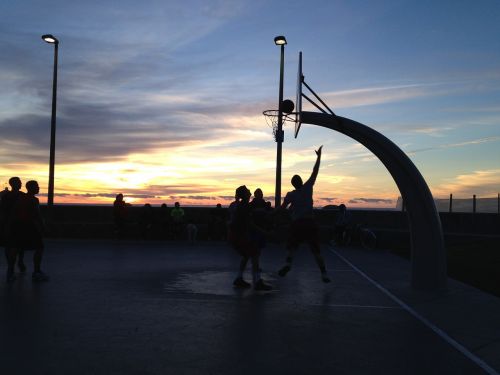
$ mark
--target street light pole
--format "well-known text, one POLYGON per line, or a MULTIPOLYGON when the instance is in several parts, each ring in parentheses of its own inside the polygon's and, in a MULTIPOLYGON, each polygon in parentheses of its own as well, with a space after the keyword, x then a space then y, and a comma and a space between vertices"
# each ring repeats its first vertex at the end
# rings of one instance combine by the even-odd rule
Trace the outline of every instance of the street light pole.
POLYGON ((280 207, 281 203, 281 178, 282 156, 282 145, 284 138, 284 133, 282 128, 283 120, 283 111, 282 107, 283 99, 283 87, 284 65, 284 47, 287 43, 287 42, 284 36, 277 36, 274 40, 276 45, 279 45, 281 50, 280 63, 279 97, 278 116, 278 120, 276 134, 275 138, 277 145, 277 158, 276 175, 275 198, 275 208, 280 207))
POLYGON ((54 56, 53 79, 52 105, 51 124, 50 150, 49 167, 49 173, 48 196, 47 201, 48 211, 51 212, 52 210, 54 198, 54 181, 55 159, 55 145, 56 123, 56 114, 57 92, 58 51, 58 46, 59 42, 57 38, 49 34, 50 35, 43 35, 42 38, 44 41, 50 44, 54 44, 54 56))

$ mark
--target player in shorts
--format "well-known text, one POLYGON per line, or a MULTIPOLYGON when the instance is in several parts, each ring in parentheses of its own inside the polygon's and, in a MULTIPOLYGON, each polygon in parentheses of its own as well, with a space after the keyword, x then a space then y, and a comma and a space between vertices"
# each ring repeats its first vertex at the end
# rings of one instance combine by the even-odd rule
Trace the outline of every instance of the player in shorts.
POLYGON ((40 211, 39 202, 38 198, 36 196, 39 192, 39 186, 37 182, 33 180, 27 182, 26 185, 27 192, 25 196, 27 200, 28 210, 28 216, 24 226, 24 240, 20 251, 29 250, 34 250, 33 258, 34 270, 32 274, 32 280, 37 282, 50 280, 49 279, 48 275, 41 270, 41 266, 44 249, 44 245, 42 237, 44 224, 40 211))
POLYGON ((249 288, 251 285, 243 279, 243 273, 246 267, 247 261, 251 259, 252 267, 253 285, 255 290, 260 291, 265 291, 273 289, 270 285, 265 284, 261 277, 259 262, 260 253, 260 249, 252 234, 252 230, 259 230, 252 221, 249 200, 252 194, 244 184, 236 189, 235 200, 229 207, 228 240, 229 242, 242 258, 240 264, 238 274, 233 283, 234 287, 245 288, 249 288))
POLYGON ((317 158, 310 178, 304 183, 299 175, 294 175, 290 181, 296 190, 288 192, 280 208, 285 209, 290 205, 292 221, 287 242, 287 248, 288 254, 286 260, 286 264, 278 272, 282 278, 291 270, 294 252, 302 242, 309 244, 311 250, 320 269, 322 281, 326 283, 330 282, 327 272, 324 260, 320 254, 319 233, 318 225, 313 214, 313 189, 319 170, 321 158, 322 146, 316 151, 317 158))

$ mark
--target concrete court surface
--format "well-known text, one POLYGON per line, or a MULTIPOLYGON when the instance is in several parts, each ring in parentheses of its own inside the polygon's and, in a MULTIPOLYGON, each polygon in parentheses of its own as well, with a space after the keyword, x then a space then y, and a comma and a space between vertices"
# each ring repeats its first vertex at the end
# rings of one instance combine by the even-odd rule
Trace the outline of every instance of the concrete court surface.
MULTIPOLYGON (((283 247, 271 246, 263 253, 261 260, 264 278, 276 288, 271 292, 233 289, 232 284, 239 258, 225 243, 201 243, 193 245, 170 242, 47 240, 44 268, 51 278, 48 283, 33 284, 29 272, 11 284, 5 284, 5 262, 2 257, 0 290, 2 321, 0 355, 1 374, 462 374, 483 374, 488 373, 390 298, 336 254, 324 247, 323 252, 332 277, 332 284, 322 284, 311 253, 304 247, 299 250, 292 271, 284 279, 276 274, 284 259, 283 247)), ((26 261, 31 272, 31 253, 26 253, 26 261)), ((363 253, 357 252, 358 267, 363 253)))

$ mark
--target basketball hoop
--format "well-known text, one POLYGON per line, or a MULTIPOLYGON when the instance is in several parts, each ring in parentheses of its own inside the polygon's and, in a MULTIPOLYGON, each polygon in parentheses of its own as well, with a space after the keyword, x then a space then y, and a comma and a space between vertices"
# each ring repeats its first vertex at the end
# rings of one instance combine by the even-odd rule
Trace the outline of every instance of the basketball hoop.
MULTIPOLYGON (((296 117, 297 113, 293 112, 294 108, 294 103, 290 100, 287 99, 282 102, 281 106, 282 110, 282 125, 285 125, 285 122, 296 122, 296 117)), ((279 110, 266 110, 262 112, 266 119, 266 124, 273 129, 273 134, 276 140, 276 133, 278 128, 279 114, 279 110)))
MULTIPOLYGON (((273 132, 273 136, 276 137, 276 133, 278 126, 279 110, 266 110, 262 112, 265 117, 267 125, 272 128, 273 132)), ((282 113, 282 117, 283 125, 285 125, 285 122, 294 122, 295 124, 295 115, 297 115, 294 112, 290 113, 282 113)))

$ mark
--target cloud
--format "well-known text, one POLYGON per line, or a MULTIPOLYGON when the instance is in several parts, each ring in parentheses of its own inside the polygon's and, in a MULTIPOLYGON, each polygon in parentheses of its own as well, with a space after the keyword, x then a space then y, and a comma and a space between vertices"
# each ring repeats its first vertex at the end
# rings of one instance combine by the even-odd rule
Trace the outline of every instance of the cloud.
POLYGON ((416 98, 442 94, 443 90, 437 90, 438 85, 434 84, 410 84, 406 85, 385 86, 362 88, 332 92, 322 94, 323 99, 327 102, 332 104, 336 108, 349 108, 362 106, 382 104, 392 102, 397 102, 416 98))
POLYGON ((387 204, 391 204, 395 202, 395 200, 393 199, 373 198, 354 198, 350 200, 349 201, 350 204, 367 203, 376 203, 376 204, 380 203, 387 204))
POLYGON ((335 198, 331 197, 333 198, 327 197, 322 197, 316 200, 319 200, 331 203, 338 199, 339 198, 335 198))
MULTIPOLYGON (((212 32, 244 11, 248 4, 242 1, 215 0, 209 3, 199 0, 191 1, 187 4, 174 2, 159 2, 153 7, 137 7, 134 2, 127 0, 118 8, 103 3, 61 4, 55 17, 67 31, 61 37, 58 94, 56 150, 58 163, 72 163, 125 160, 129 154, 158 149, 170 149, 203 142, 228 143, 244 139, 248 141, 264 138, 263 132, 253 131, 241 132, 243 122, 256 123, 252 116, 259 115, 265 104, 257 102, 243 102, 230 92, 243 92, 231 81, 219 80, 213 84, 210 70, 218 68, 225 55, 207 53, 194 59, 184 51, 173 53, 184 46, 212 32), (69 24, 69 15, 77 12, 78 16, 69 24), (78 32, 79 27, 85 27, 85 33, 78 32), (65 18, 57 19, 58 14, 66 14, 65 18), (132 6, 135 11, 129 12, 127 6, 132 6)), ((47 159, 50 125, 52 51, 30 32, 17 33, 5 25, 0 26, 1 37, 10 53, 0 55, 0 76, 3 88, 0 99, 0 135, 0 164, 11 164, 21 160, 28 163, 44 163, 47 159)), ((33 28, 42 18, 36 13, 45 14, 46 9, 33 2, 23 19, 33 16, 33 28)), ((7 7, 6 13, 16 12, 15 7, 7 7)))
POLYGON ((435 196, 446 196, 452 192, 455 196, 465 196, 470 197, 474 194, 478 196, 487 197, 496 196, 500 190, 500 169, 491 169, 487 170, 479 170, 464 174, 458 175, 446 182, 430 188, 435 196))
POLYGON ((204 200, 202 201, 209 200, 218 200, 221 198, 219 197, 214 197, 199 195, 188 195, 172 196, 172 195, 168 198, 175 200, 180 200, 184 199, 193 200, 204 200))
POLYGON ((496 142, 500 141, 500 136, 489 136, 491 137, 486 137, 460 142, 445 144, 434 146, 415 149, 407 151, 407 155, 413 155, 417 153, 428 151, 443 149, 462 147, 466 146, 482 144, 492 142, 496 142))
MULTIPOLYGON (((173 108, 174 104, 167 105, 158 103, 154 105, 146 102, 141 105, 130 99, 115 103, 101 104, 79 103, 67 97, 60 106, 57 122, 56 148, 58 156, 58 163, 73 163, 124 160, 129 154, 144 153, 157 149, 173 149, 190 145, 229 144, 235 142, 248 142, 270 138, 262 131, 252 130, 261 117, 252 119, 248 105, 226 104, 222 109, 217 102, 211 106, 205 103, 199 105, 193 104, 191 109, 173 108), (248 119, 252 123, 245 127, 240 124, 248 119)), ((50 123, 50 117, 31 114, 0 120, 0 129, 2 133, 0 159, 4 163, 12 163, 22 157, 24 162, 39 162, 47 157, 50 123)), ((196 104, 198 99, 190 102, 196 104)))

